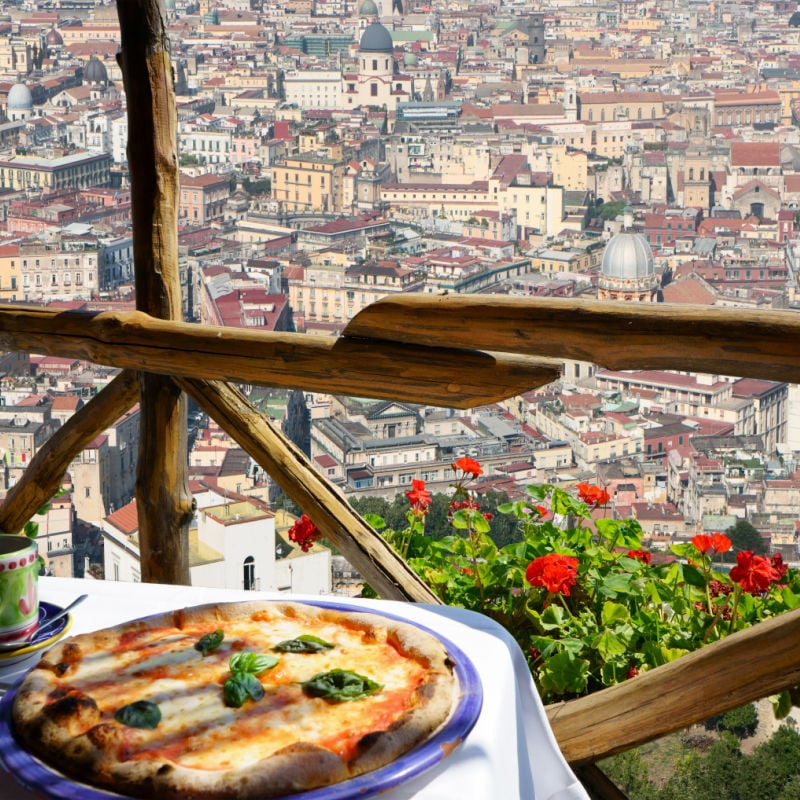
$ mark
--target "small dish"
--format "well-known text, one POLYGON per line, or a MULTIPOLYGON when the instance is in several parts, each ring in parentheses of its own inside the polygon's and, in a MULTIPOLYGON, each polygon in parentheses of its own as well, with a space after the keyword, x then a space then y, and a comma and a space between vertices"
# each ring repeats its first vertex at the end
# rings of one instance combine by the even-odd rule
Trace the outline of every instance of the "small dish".
MULTIPOLYGON (((13 651, 0 653, 0 670, 27 659, 33 654, 53 644, 66 634, 72 623, 72 618, 69 614, 51 628, 40 634, 36 633, 28 644, 13 651)), ((39 625, 43 625, 49 618, 63 610, 60 606, 40 600, 39 607, 39 625)))

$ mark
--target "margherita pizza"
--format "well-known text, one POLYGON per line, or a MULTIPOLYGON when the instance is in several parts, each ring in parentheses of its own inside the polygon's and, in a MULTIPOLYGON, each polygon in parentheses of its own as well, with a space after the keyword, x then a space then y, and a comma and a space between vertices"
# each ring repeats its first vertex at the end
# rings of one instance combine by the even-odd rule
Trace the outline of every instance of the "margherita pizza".
POLYGON ((354 613, 290 602, 250 602, 205 606, 181 610, 66 639, 51 649, 18 688, 12 708, 13 731, 29 751, 73 778, 134 797, 206 800, 249 800, 280 796, 333 784, 386 765, 428 738, 447 720, 457 700, 458 685, 449 656, 438 639, 414 626, 369 613, 354 613))

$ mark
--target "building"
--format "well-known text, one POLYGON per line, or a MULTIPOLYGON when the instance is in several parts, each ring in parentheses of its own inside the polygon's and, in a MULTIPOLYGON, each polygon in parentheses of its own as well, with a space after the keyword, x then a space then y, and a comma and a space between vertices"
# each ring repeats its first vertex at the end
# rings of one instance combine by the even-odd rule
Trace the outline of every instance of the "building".
MULTIPOLYGON (((189 536, 189 555, 191 582, 193 586, 312 594, 329 594, 331 590, 331 555, 327 548, 315 544, 306 554, 276 531, 275 516, 258 500, 221 493, 199 482, 194 482, 192 489, 197 505, 197 514, 189 536)), ((134 502, 107 516, 103 522, 104 566, 106 580, 138 582, 141 578, 137 510, 134 502)))
POLYGON ((614 235, 609 241, 603 254, 598 282, 598 300, 620 300, 640 302, 656 302, 659 285, 659 280, 655 270, 654 256, 644 236, 630 229, 625 229, 614 235))
POLYGON ((96 186, 104 186, 110 183, 111 166, 113 162, 111 155, 106 153, 94 154, 83 152, 65 154, 61 151, 54 151, 51 156, 27 156, 13 155, 0 160, 0 189, 7 189, 31 191, 57 191, 67 189, 84 189, 96 186))
POLYGON ((230 194, 229 178, 217 174, 209 173, 196 176, 192 176, 182 172, 180 176, 180 208, 179 215, 182 220, 194 225, 203 225, 211 223, 223 223, 225 214, 225 207, 230 194))
POLYGON ((272 198, 280 204, 282 210, 291 213, 316 212, 333 212, 341 210, 343 201, 343 181, 347 165, 345 161, 326 158, 313 155, 287 157, 282 164, 272 166, 272 198))

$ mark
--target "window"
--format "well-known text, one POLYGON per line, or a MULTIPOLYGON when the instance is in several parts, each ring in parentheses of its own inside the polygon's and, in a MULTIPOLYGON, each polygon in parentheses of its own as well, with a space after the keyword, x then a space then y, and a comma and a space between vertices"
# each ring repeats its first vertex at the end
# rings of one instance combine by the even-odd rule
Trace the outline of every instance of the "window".
POLYGON ((378 67, 378 61, 377 59, 373 59, 372 62, 372 69, 373 71, 377 71, 378 67))
POLYGON ((371 96, 376 97, 378 94, 378 84, 373 82, 370 86, 370 92, 371 96))
POLYGON ((255 590, 255 562, 254 557, 249 556, 245 558, 243 565, 243 588, 246 590, 255 590))

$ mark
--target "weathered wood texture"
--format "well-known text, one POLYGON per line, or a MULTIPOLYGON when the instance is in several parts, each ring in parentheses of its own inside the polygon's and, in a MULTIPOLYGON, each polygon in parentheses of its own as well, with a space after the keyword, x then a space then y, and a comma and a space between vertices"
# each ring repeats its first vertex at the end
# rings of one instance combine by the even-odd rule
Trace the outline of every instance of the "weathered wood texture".
POLYGON ((592 800, 628 800, 628 796, 623 792, 605 775, 600 768, 595 765, 581 765, 573 768, 576 776, 588 793, 592 800))
POLYGON ((800 608, 739 632, 633 679, 580 699, 547 707, 548 717, 563 754, 570 763, 593 762, 688 726, 730 709, 738 707, 800 683, 800 608))
MULTIPOLYGON (((162 6, 159 0, 122 0, 117 5, 121 37, 120 59, 129 119, 128 159, 131 173, 133 244, 137 309, 159 318, 177 320, 182 318, 181 286, 178 265, 178 187, 177 120, 169 42, 162 6)), ((194 509, 188 486, 186 454, 186 398, 168 377, 142 372, 140 380, 140 442, 136 482, 142 576, 144 581, 189 584, 188 532, 194 509)))
POLYGON ((303 453, 272 422, 251 406, 239 391, 223 383, 188 379, 177 379, 184 390, 266 470, 284 491, 312 520, 322 533, 334 543, 349 561, 383 598, 435 603, 441 602, 397 554, 352 508, 339 490, 319 475, 303 453))
POLYGON ((26 523, 52 496, 60 487, 64 476, 72 460, 94 439, 110 426, 136 402, 139 394, 139 387, 136 372, 124 371, 69 419, 35 454, 20 480, 9 489, 0 510, 0 530, 10 533, 19 533, 26 523))
POLYGON ((118 367, 148 370, 165 374, 266 385, 462 408, 496 402, 555 380, 560 373, 560 362, 532 357, 358 339, 337 339, 297 333, 278 333, 207 326, 157 319, 140 312, 61 312, 0 304, 0 347, 78 358, 118 367))
POLYGON ((451 346, 589 361, 611 369, 647 369, 654 368, 697 371, 800 383, 800 316, 792 312, 692 306, 469 295, 402 295, 384 298, 362 310, 347 326, 343 336, 366 336, 410 343, 433 343, 445 341, 451 346))

